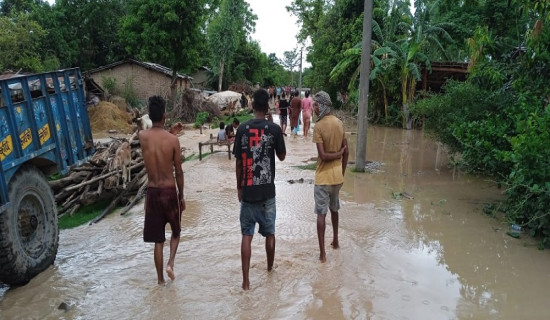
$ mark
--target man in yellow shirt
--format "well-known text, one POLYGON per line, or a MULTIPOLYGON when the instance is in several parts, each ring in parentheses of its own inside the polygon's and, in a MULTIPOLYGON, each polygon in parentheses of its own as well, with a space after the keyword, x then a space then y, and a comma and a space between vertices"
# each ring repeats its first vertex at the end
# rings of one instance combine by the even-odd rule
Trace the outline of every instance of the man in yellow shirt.
POLYGON ((345 171, 347 164, 349 152, 343 124, 341 120, 334 116, 331 112, 332 103, 328 94, 323 91, 316 93, 313 99, 314 112, 319 117, 314 127, 313 138, 313 142, 316 143, 318 154, 318 163, 315 175, 314 197, 315 199, 315 212, 317 215, 317 230, 320 252, 320 260, 322 263, 326 262, 326 256, 324 239, 326 224, 325 220, 328 209, 330 210, 333 229, 333 241, 331 244, 334 249, 339 248, 338 235, 338 222, 339 220, 338 211, 340 207, 339 200, 339 191, 343 184, 345 171))

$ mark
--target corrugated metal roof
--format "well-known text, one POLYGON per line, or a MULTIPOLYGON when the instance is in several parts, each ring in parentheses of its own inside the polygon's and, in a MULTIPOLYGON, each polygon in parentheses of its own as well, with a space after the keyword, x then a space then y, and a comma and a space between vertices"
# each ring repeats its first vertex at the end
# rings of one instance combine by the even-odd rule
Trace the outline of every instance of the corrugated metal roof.
MULTIPOLYGON (((111 64, 96 68, 85 72, 86 75, 90 75, 97 72, 113 68, 127 63, 139 65, 147 69, 156 71, 164 74, 170 77, 172 76, 172 69, 156 63, 144 62, 132 59, 125 59, 127 60, 122 60, 111 64)), ((193 78, 187 75, 178 73, 176 77, 183 79, 187 79, 192 80, 193 78)))

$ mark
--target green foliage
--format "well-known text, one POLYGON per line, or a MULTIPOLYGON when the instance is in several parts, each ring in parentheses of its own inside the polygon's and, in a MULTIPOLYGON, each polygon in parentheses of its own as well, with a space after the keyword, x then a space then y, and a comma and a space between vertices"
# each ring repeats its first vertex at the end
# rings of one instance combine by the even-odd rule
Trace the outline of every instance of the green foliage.
POLYGON ((247 113, 246 110, 243 110, 237 114, 233 117, 228 117, 226 121, 226 123, 231 123, 233 122, 233 118, 237 118, 241 124, 242 123, 243 123, 249 120, 250 120, 254 117, 252 113, 247 113))
POLYGON ((49 35, 48 40, 42 43, 44 52, 53 52, 60 58, 62 67, 78 66, 85 70, 100 66, 119 60, 125 55, 118 36, 118 28, 121 17, 125 17, 125 9, 124 2, 118 1, 111 1, 92 0, 88 1, 58 1, 51 7, 42 7, 36 13, 49 35))
POLYGON ((132 108, 140 108, 144 105, 143 104, 141 100, 139 100, 138 96, 134 88, 133 83, 133 79, 134 78, 130 77, 126 79, 124 87, 121 94, 122 96, 126 101, 132 108))
MULTIPOLYGON (((214 117, 211 122, 210 128, 212 129, 219 128, 220 123, 220 119, 218 117, 214 117)), ((224 124, 227 125, 227 123, 224 124)))
POLYGON ((525 48, 512 54, 505 52, 486 60, 488 52, 495 52, 498 48, 484 45, 492 42, 479 34, 471 41, 479 46, 473 46, 472 55, 477 61, 467 83, 449 83, 445 88, 445 94, 431 96, 416 103, 412 109, 416 117, 426 116, 426 129, 447 145, 454 152, 460 153, 462 160, 461 164, 467 169, 492 176, 505 186, 506 199, 499 207, 505 214, 508 221, 517 223, 525 227, 532 235, 541 238, 540 247, 550 247, 550 212, 548 208, 550 201, 550 100, 550 80, 546 75, 550 74, 550 54, 547 49, 550 45, 550 34, 544 29, 538 19, 532 31, 526 32, 525 48))
POLYGON ((104 76, 102 76, 101 81, 103 89, 107 92, 108 95, 116 94, 117 92, 117 82, 115 78, 104 76))
POLYGON ((419 101, 411 107, 412 114, 417 118, 425 117, 425 127, 427 131, 435 135, 436 139, 447 145, 451 152, 461 153, 464 167, 476 172, 490 172, 495 175, 502 176, 508 172, 510 164, 504 161, 502 152, 511 149, 507 137, 510 132, 510 125, 500 113, 508 109, 513 100, 510 92, 503 92, 493 93, 471 83, 449 82, 445 88, 445 94, 434 95, 419 101))
POLYGON ((56 174, 53 174, 47 177, 47 180, 50 181, 54 181, 62 178, 63 176, 63 175, 59 173, 54 173, 56 174))
POLYGON ((546 111, 540 114, 530 114, 527 119, 517 121, 517 135, 510 138, 512 150, 506 153, 506 157, 512 162, 512 169, 505 183, 510 187, 506 190, 507 200, 507 210, 508 216, 511 220, 520 222, 528 228, 545 237, 550 237, 550 212, 548 206, 550 202, 550 160, 550 117, 550 111, 546 111))
POLYGON ((152 61, 168 67, 175 71, 179 71, 184 69, 193 70, 198 66, 203 35, 201 32, 210 9, 206 4, 210 1, 202 0, 181 1, 173 0, 138 0, 126 2, 127 14, 123 16, 119 32, 120 39, 128 53, 143 61, 152 61))
POLYGON ((255 25, 256 16, 250 12, 248 8, 249 4, 243 0, 222 0, 220 10, 216 16, 211 20, 208 26, 208 42, 212 54, 211 59, 211 63, 215 71, 218 75, 218 91, 221 91, 223 81, 224 67, 231 61, 240 42, 246 38, 247 34, 253 30, 255 25))
POLYGON ((196 119, 194 125, 195 128, 198 128, 205 124, 208 120, 210 116, 211 115, 207 112, 199 112, 198 114, 197 112, 196 119))
POLYGON ((28 72, 40 72, 44 70, 40 53, 39 46, 40 41, 44 38, 46 34, 42 27, 35 21, 31 19, 30 14, 21 13, 17 13, 10 17, 0 16, 0 55, 2 58, 0 62, 0 70, 11 69, 14 71, 21 69, 28 72))

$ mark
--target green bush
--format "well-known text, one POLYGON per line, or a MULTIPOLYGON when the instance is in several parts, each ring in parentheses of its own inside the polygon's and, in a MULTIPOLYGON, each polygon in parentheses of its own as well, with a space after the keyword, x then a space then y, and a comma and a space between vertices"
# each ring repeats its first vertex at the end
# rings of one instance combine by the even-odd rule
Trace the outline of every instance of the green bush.
POLYGON ((103 89, 105 89, 108 95, 116 94, 117 86, 117 82, 115 78, 110 77, 102 76, 102 81, 101 79, 103 89))
POLYGON ((198 114, 197 112, 196 119, 194 125, 195 128, 198 128, 205 124, 210 116, 211 115, 207 112, 199 112, 198 114))
POLYGON ((506 198, 499 208, 503 210, 508 221, 521 224, 533 235, 541 239, 541 247, 550 247, 550 162, 550 87, 550 79, 546 75, 550 74, 550 54, 547 49, 550 45, 550 35, 543 33, 533 42, 529 42, 525 53, 514 60, 491 61, 481 66, 471 74, 467 82, 463 83, 452 82, 446 85, 444 94, 433 95, 416 103, 411 109, 415 117, 426 117, 426 130, 448 146, 450 150, 461 155, 461 165, 467 169, 494 177, 506 187, 505 192, 506 198))
POLYGON ((133 85, 133 77, 130 77, 126 79, 126 80, 124 88, 121 94, 122 96, 131 107, 140 109, 143 105, 142 101, 140 100, 139 99, 133 85))

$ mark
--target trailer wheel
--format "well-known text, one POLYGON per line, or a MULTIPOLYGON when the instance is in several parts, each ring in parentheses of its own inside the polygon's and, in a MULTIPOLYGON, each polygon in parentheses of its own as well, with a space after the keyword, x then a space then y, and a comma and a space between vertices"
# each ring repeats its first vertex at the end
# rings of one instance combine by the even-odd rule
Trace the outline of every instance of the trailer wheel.
POLYGON ((8 193, 11 205, 6 212, 0 214, 0 282, 12 285, 23 285, 30 281, 33 277, 53 264, 57 253, 59 239, 57 213, 53 193, 44 175, 37 168, 30 166, 21 168, 12 178, 9 184, 8 193))

